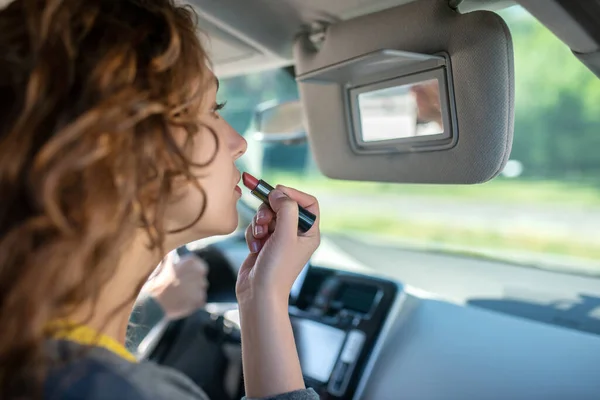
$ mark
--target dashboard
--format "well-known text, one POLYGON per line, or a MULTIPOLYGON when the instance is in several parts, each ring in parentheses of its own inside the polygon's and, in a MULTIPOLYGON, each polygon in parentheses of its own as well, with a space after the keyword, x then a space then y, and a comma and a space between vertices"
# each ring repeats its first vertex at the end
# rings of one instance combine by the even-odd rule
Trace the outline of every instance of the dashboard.
POLYGON ((363 275, 316 267, 309 267, 298 295, 289 310, 295 327, 301 364, 307 383, 317 389, 322 398, 331 399, 517 399, 600 399, 600 382, 595 372, 600 362, 600 336, 473 307, 446 302, 404 285, 363 275))
MULTIPOLYGON (((289 311, 305 382, 319 393, 322 399, 390 400, 405 399, 478 399, 600 399, 600 382, 596 371, 600 361, 600 335, 579 330, 442 299, 406 284, 356 269, 311 264, 306 266, 291 290, 289 311)), ((239 314, 235 302, 216 302, 208 305, 205 310, 184 322, 179 333, 178 347, 170 349, 169 354, 154 356, 155 360, 183 371, 203 388, 218 378, 226 377, 226 388, 221 392, 209 392, 210 398, 233 399, 243 395, 243 381, 241 363, 239 314), (199 352, 208 366, 203 377, 197 360, 199 352), (209 341, 220 344, 219 351, 212 347, 201 347, 196 351, 190 350, 195 346, 205 345, 209 341)), ((227 251, 229 263, 245 251, 227 251)), ((218 246, 224 251, 233 247, 222 242, 218 246)))

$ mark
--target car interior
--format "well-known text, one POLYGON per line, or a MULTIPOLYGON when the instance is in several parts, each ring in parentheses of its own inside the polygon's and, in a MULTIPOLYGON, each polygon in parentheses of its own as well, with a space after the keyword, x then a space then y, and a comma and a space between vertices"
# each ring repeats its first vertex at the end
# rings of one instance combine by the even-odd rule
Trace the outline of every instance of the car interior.
MULTIPOLYGON (((600 399, 600 251, 600 156, 593 142, 600 146, 600 0, 186 0, 199 14, 200 35, 207 45, 230 113, 223 116, 250 142, 240 168, 279 183, 314 192, 322 204, 323 242, 294 284, 288 305, 305 382, 324 399, 600 399), (566 168, 577 183, 548 192, 566 168), (553 129, 562 129, 557 147, 540 141, 553 129), (435 199, 422 194, 423 187, 437 194, 435 199), (366 227, 370 230, 351 236, 352 229, 366 227), (447 231, 432 231, 445 220, 447 231), (402 241, 385 240, 402 232, 402 241), (544 105, 547 114, 534 113, 544 105), (535 230, 535 240, 524 234, 535 230), (538 83, 525 86, 525 78, 538 83)), ((161 321, 137 346, 138 356, 182 371, 215 399, 237 399, 244 395, 240 342, 240 324, 234 292, 237 270, 249 252, 243 235, 259 204, 246 193, 239 204, 239 230, 230 235, 191 243, 177 252, 193 252, 209 264, 208 305, 190 316, 176 321, 161 321)))

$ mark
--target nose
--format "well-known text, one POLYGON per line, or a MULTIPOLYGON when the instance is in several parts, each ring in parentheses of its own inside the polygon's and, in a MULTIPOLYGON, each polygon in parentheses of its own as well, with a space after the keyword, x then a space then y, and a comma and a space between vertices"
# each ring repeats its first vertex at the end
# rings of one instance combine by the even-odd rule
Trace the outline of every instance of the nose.
POLYGON ((245 138, 236 131, 231 127, 230 127, 232 134, 232 139, 231 146, 232 154, 235 160, 239 159, 247 150, 248 144, 245 138))

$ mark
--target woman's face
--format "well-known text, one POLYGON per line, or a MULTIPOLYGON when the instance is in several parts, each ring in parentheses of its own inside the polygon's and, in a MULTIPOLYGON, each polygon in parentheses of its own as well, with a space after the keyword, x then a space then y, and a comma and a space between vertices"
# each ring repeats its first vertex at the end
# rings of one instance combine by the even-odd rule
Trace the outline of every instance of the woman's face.
POLYGON ((206 208, 200 220, 192 227, 179 234, 167 235, 167 247, 177 247, 189 242, 210 236, 231 233, 237 227, 238 219, 236 204, 241 196, 241 190, 238 184, 242 175, 235 165, 235 161, 244 154, 247 148, 247 141, 233 129, 218 113, 216 99, 216 95, 218 88, 218 81, 213 77, 202 102, 199 112, 200 121, 204 125, 194 137, 192 148, 191 159, 196 163, 204 164, 213 157, 213 161, 205 167, 199 168, 192 168, 192 173, 197 176, 197 180, 205 194, 205 198, 192 183, 188 183, 183 191, 177 191, 182 196, 176 196, 177 200, 170 203, 166 211, 166 228, 171 231, 187 226, 197 218, 202 207, 206 202, 206 208), (216 138, 210 134, 210 128, 214 131, 216 138))

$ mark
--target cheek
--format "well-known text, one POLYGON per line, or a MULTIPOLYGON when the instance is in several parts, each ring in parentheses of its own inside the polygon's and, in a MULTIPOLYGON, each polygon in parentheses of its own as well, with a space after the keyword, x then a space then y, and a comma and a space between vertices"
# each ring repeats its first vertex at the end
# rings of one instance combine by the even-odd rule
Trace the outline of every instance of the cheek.
POLYGON ((173 220, 180 226, 184 226, 192 222, 199 214, 204 203, 206 205, 202 217, 193 228, 190 233, 196 236, 189 241, 202 237, 231 233, 237 227, 238 217, 236 205, 238 198, 234 190, 236 173, 234 162, 226 143, 221 141, 217 142, 216 138, 209 129, 204 128, 193 137, 193 145, 189 154, 192 162, 206 167, 192 167, 192 173, 196 176, 200 185, 204 192, 205 197, 190 183, 180 201, 170 207, 168 219, 173 220))
POLYGON ((235 188, 234 181, 235 173, 232 160, 225 160, 219 155, 208 168, 207 174, 205 178, 201 180, 201 185, 206 191, 208 203, 206 212, 207 219, 213 216, 217 219, 229 225, 232 220, 237 222, 237 214, 236 207, 237 198, 233 188, 235 188))
MULTIPOLYGON (((218 138, 214 132, 204 126, 192 139, 192 148, 191 161, 196 164, 203 165, 207 165, 212 159, 213 163, 218 154, 217 153, 221 150, 218 142, 218 138)), ((206 167, 210 169, 210 166, 206 167)))
POLYGON ((204 204, 205 208, 202 217, 195 225, 192 231, 196 236, 201 237, 231 233, 237 226, 237 212, 236 207, 237 197, 234 191, 235 170, 230 158, 223 149, 219 149, 215 157, 207 167, 193 169, 192 171, 198 178, 198 183, 204 192, 205 197, 194 187, 190 185, 183 199, 178 205, 174 205, 173 210, 179 214, 179 218, 185 218, 190 222, 196 217, 204 204))

